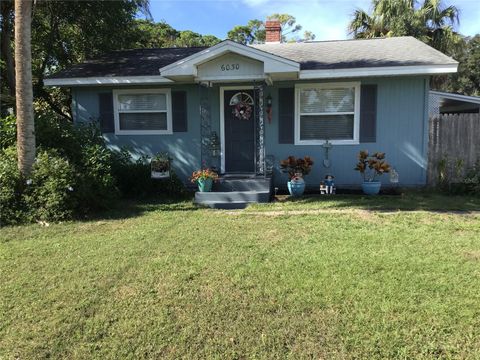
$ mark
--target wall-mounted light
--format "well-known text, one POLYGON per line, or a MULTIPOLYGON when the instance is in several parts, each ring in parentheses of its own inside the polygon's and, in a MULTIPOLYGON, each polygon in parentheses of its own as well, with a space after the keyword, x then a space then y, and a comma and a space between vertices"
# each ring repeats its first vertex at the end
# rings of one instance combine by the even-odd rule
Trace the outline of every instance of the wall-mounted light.
POLYGON ((272 98, 270 94, 266 97, 266 111, 269 124, 270 122, 271 124, 272 116, 272 98))

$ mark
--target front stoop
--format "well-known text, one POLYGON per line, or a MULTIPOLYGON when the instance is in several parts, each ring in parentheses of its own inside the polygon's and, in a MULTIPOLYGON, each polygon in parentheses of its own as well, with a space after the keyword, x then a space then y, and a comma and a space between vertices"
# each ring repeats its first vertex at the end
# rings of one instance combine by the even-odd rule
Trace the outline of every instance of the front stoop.
POLYGON ((270 201, 272 193, 273 183, 272 178, 258 177, 244 177, 226 176, 219 179, 214 185, 212 192, 195 192, 195 203, 217 209, 242 209, 251 203, 266 203, 270 201))

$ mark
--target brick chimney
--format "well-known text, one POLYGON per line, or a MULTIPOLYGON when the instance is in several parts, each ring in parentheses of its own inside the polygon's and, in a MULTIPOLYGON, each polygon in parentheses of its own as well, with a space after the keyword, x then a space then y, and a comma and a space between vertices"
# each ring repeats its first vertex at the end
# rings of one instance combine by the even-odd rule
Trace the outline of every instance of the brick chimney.
POLYGON ((266 35, 265 39, 266 43, 280 43, 281 41, 281 25, 279 20, 267 20, 265 24, 266 35))

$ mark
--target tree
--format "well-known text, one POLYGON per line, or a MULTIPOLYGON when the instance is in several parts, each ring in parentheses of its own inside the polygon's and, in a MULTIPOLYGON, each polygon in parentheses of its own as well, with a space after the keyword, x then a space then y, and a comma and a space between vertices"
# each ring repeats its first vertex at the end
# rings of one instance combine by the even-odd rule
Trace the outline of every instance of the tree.
POLYGON ((459 11, 455 6, 444 6, 441 0, 425 0, 421 3, 416 0, 372 0, 372 14, 360 9, 355 10, 349 25, 349 31, 356 38, 367 38, 397 36, 413 36, 435 48, 447 54, 453 54, 455 51, 455 47, 461 43, 461 37, 454 29, 459 21, 458 17, 459 11))
POLYGON ((28 176, 31 171, 35 158, 36 144, 35 146, 32 80, 31 49, 32 0, 15 0, 15 54, 16 98, 17 130, 17 146, 18 166, 20 171, 24 176, 28 176))
POLYGON ((251 28, 247 25, 243 26, 241 25, 237 25, 227 33, 228 40, 229 39, 235 41, 242 44, 253 44, 256 39, 251 28))
POLYGON ((216 44, 222 40, 212 35, 203 35, 188 30, 184 31, 178 31, 164 21, 156 23, 150 20, 140 20, 136 20, 134 33, 137 38, 135 44, 135 48, 151 48, 174 47, 199 46, 211 46, 216 44))
POLYGON ((464 44, 454 57, 459 61, 458 73, 450 75, 443 84, 437 87, 440 90, 465 94, 475 96, 480 96, 480 34, 478 34, 473 37, 464 39, 464 44))
MULTIPOLYGON (((56 89, 48 89, 43 86, 43 80, 46 75, 107 51, 134 47, 138 34, 136 30, 136 18, 139 12, 143 13, 146 17, 150 17, 148 9, 148 0, 96 1, 92 0, 80 1, 60 1, 36 0, 32 21, 31 39, 32 53, 32 68, 34 97, 36 102, 49 107, 66 117, 70 118, 70 100, 68 91, 56 89), (93 15, 97 21, 92 21, 93 15)), ((1 99, 2 107, 11 100, 3 94, 15 94, 14 87, 15 82, 13 68, 10 64, 8 50, 13 48, 13 38, 9 34, 13 24, 13 0, 1 0, 1 55, 2 95, 1 99)))
MULTIPOLYGON (((248 21, 247 25, 238 25, 229 31, 227 35, 228 38, 237 42, 244 44, 265 43, 265 24, 262 20, 254 19, 248 21)), ((287 14, 273 14, 266 17, 269 20, 279 20, 282 27, 282 42, 292 41, 294 42, 314 40, 315 36, 311 31, 305 31, 303 38, 297 36, 298 32, 302 29, 301 25, 296 23, 296 19, 294 16, 287 14)))

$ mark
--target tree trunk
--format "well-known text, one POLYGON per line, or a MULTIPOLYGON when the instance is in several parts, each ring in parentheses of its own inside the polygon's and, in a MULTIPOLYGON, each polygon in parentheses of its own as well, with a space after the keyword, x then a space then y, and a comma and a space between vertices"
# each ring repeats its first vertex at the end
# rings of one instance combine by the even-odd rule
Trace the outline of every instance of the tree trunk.
POLYGON ((17 135, 17 144, 18 166, 20 171, 23 175, 28 176, 32 168, 35 158, 36 149, 34 127, 33 96, 32 78, 31 57, 31 31, 32 9, 32 0, 15 0, 15 62, 16 84, 17 135))

